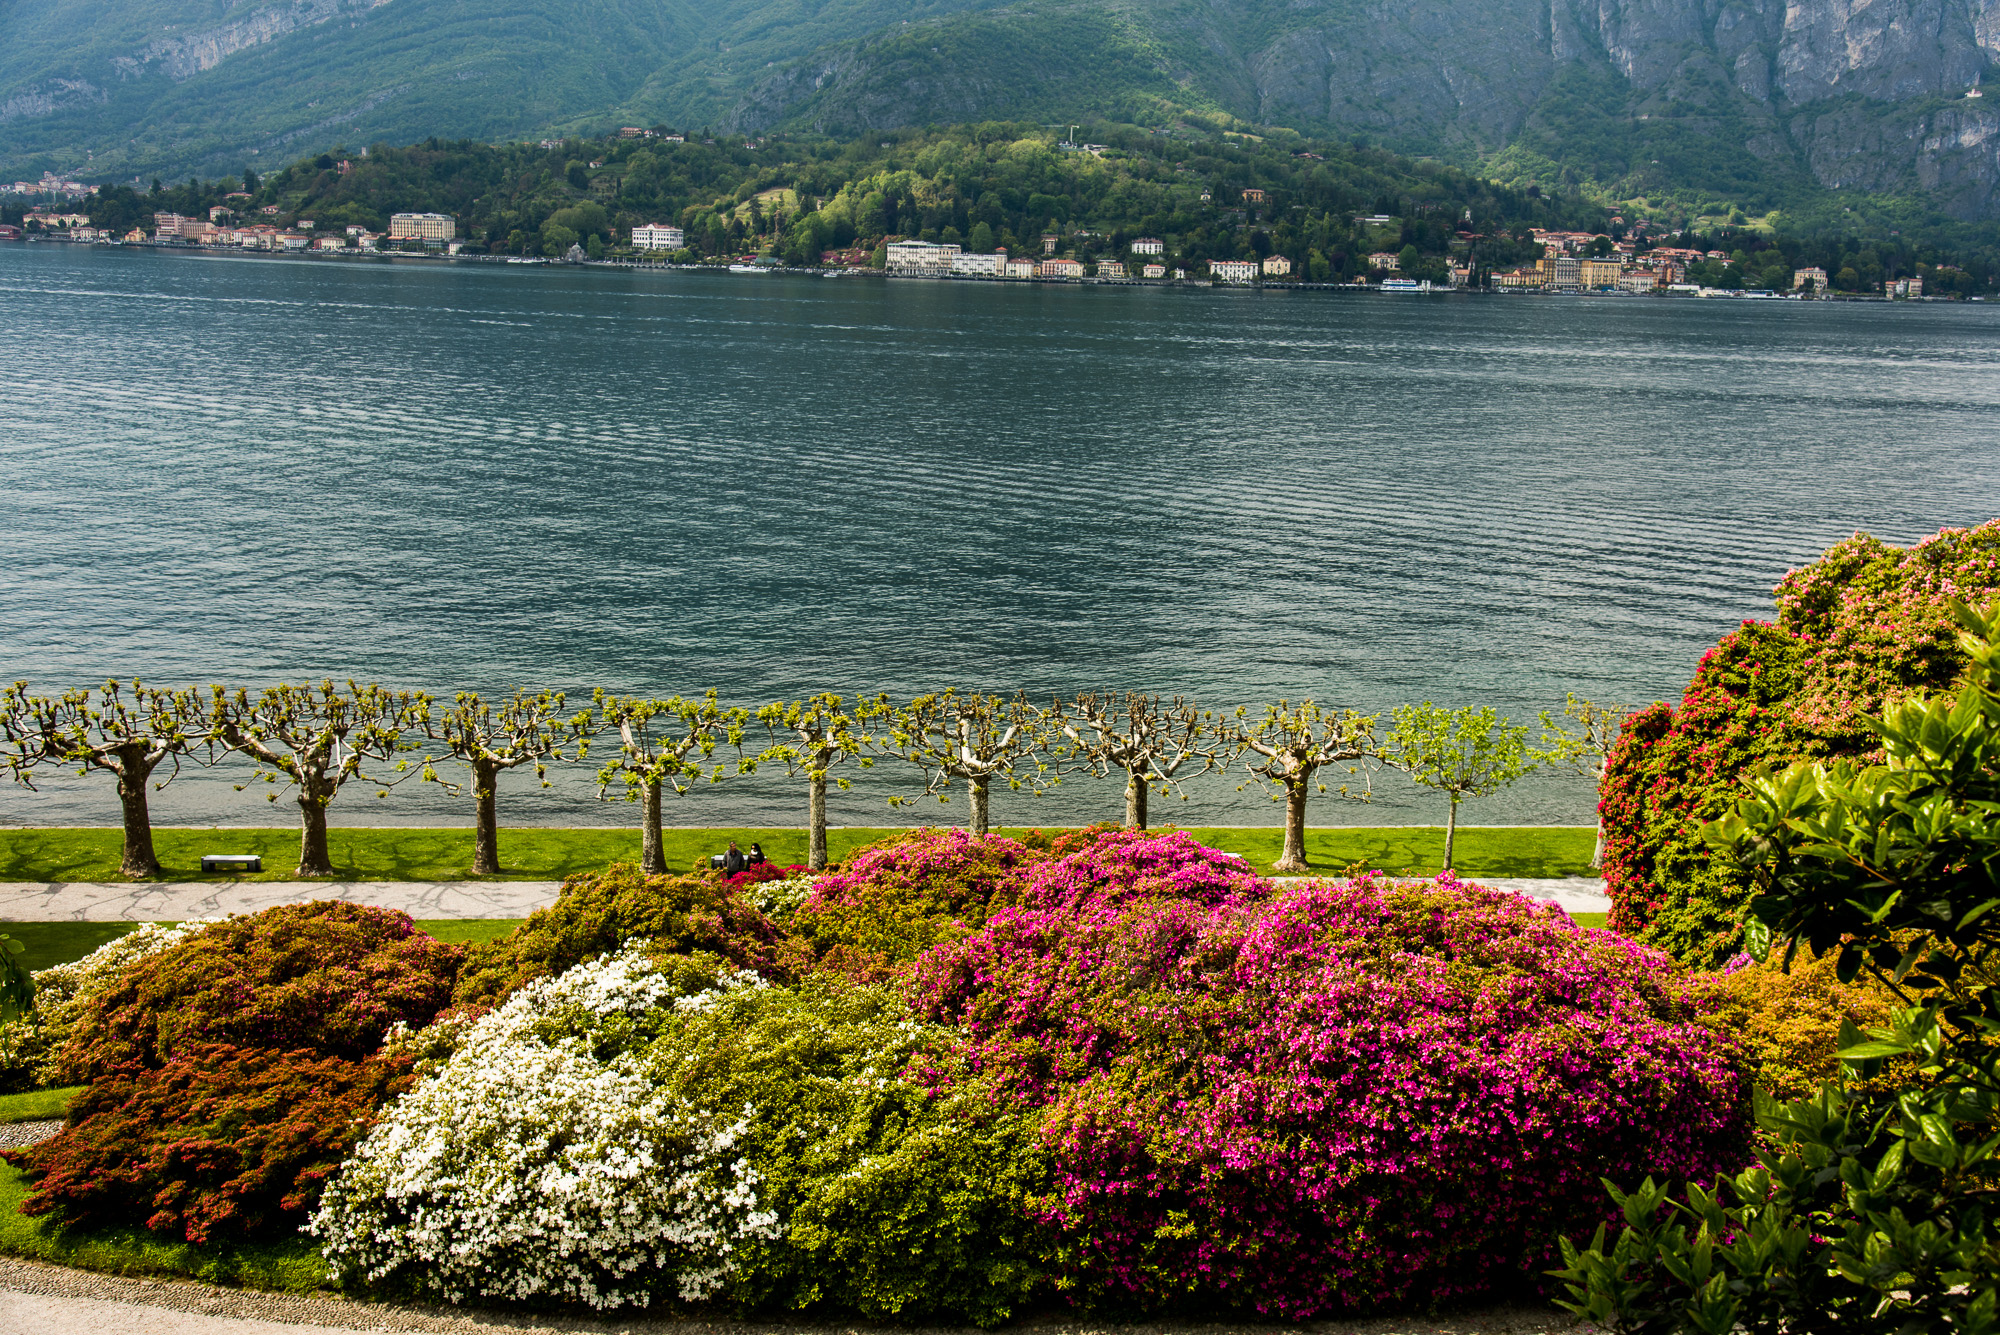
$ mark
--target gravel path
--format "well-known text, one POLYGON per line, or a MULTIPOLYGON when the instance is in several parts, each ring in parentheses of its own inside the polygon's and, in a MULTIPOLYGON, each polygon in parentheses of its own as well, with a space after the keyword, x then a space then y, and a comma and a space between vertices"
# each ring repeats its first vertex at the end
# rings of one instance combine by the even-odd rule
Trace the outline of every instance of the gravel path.
POLYGON ((60 1130, 63 1124, 60 1119, 0 1124, 0 1150, 22 1148, 36 1144, 53 1136, 60 1130))
MULTIPOLYGON (((653 1317, 613 1320, 445 1310, 217 1288, 195 1283, 108 1276, 0 1257, 0 1335, 349 1335, 360 1332, 434 1332, 438 1335, 852 1335, 880 1329, 884 1335, 926 1335, 922 1330, 687 1321, 653 1317)), ((1339 1335, 1582 1335, 1592 1329, 1559 1312, 1503 1307, 1446 1318, 1398 1318, 1289 1327, 1221 1324, 1110 1325, 1059 1318, 1032 1319, 1010 1329, 1025 1335, 1228 1335, 1236 1330, 1271 1335, 1294 1330, 1339 1335)))

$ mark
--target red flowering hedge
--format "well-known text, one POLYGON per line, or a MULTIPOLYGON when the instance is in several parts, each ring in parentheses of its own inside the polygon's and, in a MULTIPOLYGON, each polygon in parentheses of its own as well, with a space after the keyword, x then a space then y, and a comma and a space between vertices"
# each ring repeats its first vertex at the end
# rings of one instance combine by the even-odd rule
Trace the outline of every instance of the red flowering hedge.
POLYGON ((1737 800, 1741 775, 1757 766, 1873 753, 1876 743, 1862 721, 1890 699, 1949 687, 1963 666, 1950 606, 1955 598, 1983 599, 2000 588, 2000 520, 1973 530, 1948 530, 1905 550, 1860 534, 1829 549, 1818 562, 1789 573, 1776 589, 1777 623, 1746 622, 1703 657, 1677 709, 1658 703, 1630 719, 1609 759, 1599 806, 1605 837, 1604 873, 1613 902, 1611 925, 1703 968, 1719 964, 1738 951, 1749 887, 1714 862, 1697 831, 1737 800))
POLYGON ((494 1004, 533 978, 556 975, 581 962, 618 949, 633 939, 651 940, 664 952, 710 951, 741 967, 768 974, 783 973, 782 933, 727 882, 716 875, 648 875, 630 864, 615 864, 601 872, 576 874, 564 880, 556 903, 537 911, 505 938, 475 948, 461 973, 455 997, 462 1004, 494 1004))
POLYGON ((68 1041, 61 1059, 72 1080, 89 1081, 113 1070, 160 1067, 195 1045, 223 1044, 359 1060, 375 1052, 392 1023, 422 1026, 448 1005, 465 948, 441 943, 418 930, 404 912, 342 902, 319 901, 229 918, 166 950, 142 959, 83 1012, 68 1041))
POLYGON ((1149 1310, 1247 1309, 1294 1321, 1332 1312, 1473 1299, 1524 1285, 1552 1260, 1556 1232, 1588 1232, 1604 1215, 1599 1178, 1705 1178, 1745 1162, 1747 1090, 1732 1039, 1695 1020, 1682 976, 1665 956, 1604 932, 1580 930, 1557 909, 1452 881, 1405 886, 1367 879, 1296 885, 1259 899, 1248 882, 1210 901, 1113 893, 997 912, 978 933, 938 945, 912 968, 922 1010, 966 1029, 970 1060, 1045 1115, 1042 1138, 1055 1163, 1052 1186, 1033 1211, 1054 1238, 1051 1266, 1071 1298, 1092 1306, 1149 1310))
POLYGON ((373 1113, 412 1083, 410 1057, 372 1057, 358 1061, 311 1053, 199 1044, 157 1071, 133 1065, 107 1073, 71 1100, 66 1131, 34 1148, 8 1152, 8 1161, 28 1170, 35 1187, 20 1211, 85 1226, 142 1224, 155 1232, 196 1243, 293 1234, 305 1222, 321 1188, 372 1123, 373 1113))
POLYGON ((23 1209, 71 1223, 136 1223, 196 1243, 295 1231, 378 1107, 408 1084, 410 1061, 379 1053, 391 1025, 421 1028, 447 1007, 464 950, 419 933, 406 913, 345 903, 319 901, 230 918, 135 964, 85 1011, 65 1048, 64 1062, 90 1085, 70 1103, 61 1133, 7 1159, 28 1172, 33 1192, 23 1209))

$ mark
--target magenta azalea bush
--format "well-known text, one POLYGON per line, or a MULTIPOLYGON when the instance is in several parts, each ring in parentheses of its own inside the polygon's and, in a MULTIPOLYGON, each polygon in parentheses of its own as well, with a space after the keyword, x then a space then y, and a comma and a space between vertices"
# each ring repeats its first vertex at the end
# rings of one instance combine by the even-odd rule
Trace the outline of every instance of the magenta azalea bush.
POLYGON ((1204 847, 1183 830, 1162 834, 1143 830, 1118 830, 1105 833, 1081 850, 1029 868, 1023 902, 1039 908, 1060 908, 1087 900, 1180 898, 1208 904, 1269 893, 1272 884, 1255 876, 1243 858, 1204 847))
POLYGON ((962 1027, 972 1063, 1044 1113, 1041 1135, 1055 1170, 1033 1213, 1053 1236, 1051 1269, 1077 1302, 1148 1310, 1231 1307, 1294 1320, 1331 1312, 1475 1298, 1527 1283, 1554 1259, 1558 1232, 1586 1232, 1604 1216, 1599 1178, 1703 1178, 1745 1162, 1747 1088, 1729 1039, 1696 1022, 1681 978, 1666 956, 1604 932, 1579 929, 1558 909, 1456 881, 1305 883, 1273 893, 1253 878, 1201 885, 1198 898, 1134 898, 1111 874, 1094 894, 1079 868, 1148 861, 1147 840, 1130 837, 1084 853, 1073 877, 1052 866, 1030 874, 1066 895, 994 914, 981 931, 937 946, 910 971, 924 1014, 962 1027))

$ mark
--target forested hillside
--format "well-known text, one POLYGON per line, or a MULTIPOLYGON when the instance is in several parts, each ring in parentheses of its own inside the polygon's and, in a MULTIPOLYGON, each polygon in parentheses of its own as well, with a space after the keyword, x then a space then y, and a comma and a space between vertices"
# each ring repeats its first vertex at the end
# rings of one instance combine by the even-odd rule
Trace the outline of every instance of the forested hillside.
MULTIPOLYGON (((103 191, 89 207, 99 225, 130 227, 161 211, 200 215, 216 203, 290 222, 309 217, 321 231, 352 224, 380 231, 393 211, 451 213, 475 250, 557 256, 579 243, 594 255, 617 249, 639 222, 683 225, 694 256, 725 257, 756 251, 796 264, 818 264, 826 251, 876 252, 887 237, 908 236, 1039 256, 1046 232, 1079 259, 1118 254, 1140 235, 1159 236, 1182 262, 1288 254, 1301 277, 1341 279, 1365 272, 1371 251, 1397 251, 1413 276, 1442 277, 1447 259, 1491 269, 1537 258, 1528 228, 1585 229, 1623 237, 1635 219, 1619 220, 1577 190, 1511 189, 1443 165, 1332 140, 1232 135, 1168 137, 1127 130, 1094 153, 1061 147, 1056 136, 1031 125, 990 123, 845 141, 824 137, 568 140, 552 146, 438 142, 321 154, 265 175, 103 191)), ((1993 247, 1942 236, 1873 236, 1855 231, 1808 234, 1726 227, 1674 239, 1726 254, 1702 280, 1726 287, 1756 286, 1799 265, 1818 264, 1856 290, 1919 272, 1937 293, 1991 291, 2000 260, 1993 247)))
POLYGON ((627 124, 840 135, 1005 118, 1053 127, 1091 118, 1153 130, 1277 127, 1365 140, 1520 186, 1575 187, 1601 203, 1685 223, 1780 213, 1783 228, 1906 231, 1936 214, 1983 224, 2000 220, 2000 106, 1977 88, 2000 52, 2000 0, 1808 0, 1747 6, 1692 0, 1421 0, 1389 9, 1342 0, 612 0, 580 8, 530 0, 192 0, 170 7, 157 0, 0 0, 0 176, 55 170, 105 181, 262 168, 336 143, 597 136, 627 124))

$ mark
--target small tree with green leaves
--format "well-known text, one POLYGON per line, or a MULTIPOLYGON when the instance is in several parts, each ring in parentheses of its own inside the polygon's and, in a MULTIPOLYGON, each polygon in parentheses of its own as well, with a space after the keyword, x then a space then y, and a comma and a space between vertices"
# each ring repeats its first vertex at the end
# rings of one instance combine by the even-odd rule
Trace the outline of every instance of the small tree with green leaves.
POLYGON ((685 796, 697 782, 721 783, 730 766, 715 761, 715 752, 725 745, 735 750, 737 771, 745 769, 742 749, 750 714, 741 708, 721 706, 713 689, 701 697, 657 699, 613 696, 601 690, 594 693, 594 712, 606 728, 619 734, 619 747, 599 768, 599 799, 618 787, 626 800, 642 803, 642 870, 652 875, 667 872, 661 826, 663 793, 685 796))
MULTIPOLYGON (((1050 713, 1033 705, 1023 693, 1010 698, 954 689, 915 698, 908 706, 892 707, 883 719, 875 744, 878 751, 918 766, 926 779, 922 793, 948 803, 952 784, 963 781, 969 797, 969 830, 978 836, 988 833, 990 788, 995 779, 1003 779, 1012 790, 1040 794, 1060 780, 1049 753, 1058 731, 1050 713)), ((890 805, 901 807, 913 799, 894 795, 890 805)))
POLYGON ((1441 867, 1452 869, 1458 808, 1464 800, 1495 794, 1537 767, 1540 759, 1528 748, 1526 727, 1512 723, 1490 707, 1444 708, 1428 703, 1396 707, 1383 758, 1386 764, 1405 773, 1417 784, 1442 793, 1450 800, 1441 867))
POLYGON ((416 750, 429 717, 430 700, 423 695, 348 681, 344 689, 328 679, 316 686, 280 684, 253 696, 243 689, 231 694, 215 686, 208 710, 209 734, 217 746, 248 756, 257 767, 251 781, 277 786, 267 797, 275 803, 286 788, 291 790, 302 820, 299 878, 332 877, 326 811, 342 787, 356 781, 376 788, 378 797, 421 770, 411 768, 409 753, 416 750))
POLYGON ((191 690, 157 690, 132 681, 129 690, 113 679, 100 692, 78 687, 56 696, 31 696, 25 682, 15 682, 0 698, 0 734, 8 745, 7 762, 16 780, 32 790, 32 771, 41 764, 77 765, 79 776, 94 769, 114 776, 122 810, 123 842, 120 870, 126 876, 149 877, 161 874, 151 832, 148 787, 163 789, 178 773, 182 759, 204 748, 208 726, 199 693, 191 690), (169 766, 166 779, 153 780, 162 763, 169 766))
POLYGON ((1887 1026, 1864 1033, 1843 1024, 1840 1077, 1813 1098, 1780 1105, 1760 1092, 1755 1113, 1767 1139, 1749 1171, 1678 1195, 1650 1178, 1629 1193, 1610 1187, 1626 1225, 1613 1242, 1602 1227, 1586 1249, 1563 1240, 1568 1308, 1621 1332, 1912 1332, 1987 1335, 2000 1330, 2000 603, 1983 614, 1958 608, 1969 665, 1955 692, 1893 703, 1872 726, 1882 742, 1883 764, 1797 763, 1778 773, 1753 773, 1733 813, 1703 828, 1706 839, 1754 880, 1747 938, 1755 955, 1783 941, 1787 969, 1799 947, 1836 955, 1836 976, 1848 982, 1865 972, 1904 1001, 1887 1026))
POLYGON ((1167 700, 1156 694, 1079 694, 1067 707, 1058 702, 1051 711, 1069 742, 1064 759, 1075 759, 1101 778, 1117 772, 1125 776, 1125 827, 1147 829, 1149 791, 1178 792, 1185 800, 1184 779, 1230 765, 1235 750, 1217 733, 1215 715, 1176 695, 1167 700))
POLYGON ((422 776, 456 794, 470 787, 475 803, 475 840, 472 870, 475 874, 496 874, 501 871, 497 847, 497 785, 502 772, 531 764, 542 787, 549 787, 546 765, 549 760, 583 759, 587 755, 592 718, 588 709, 565 716, 563 693, 518 691, 496 707, 472 692, 459 692, 451 706, 426 722, 425 734, 468 767, 468 783, 439 776, 433 761, 425 763, 422 776))
MULTIPOLYGON (((1601 789, 1610 753, 1633 710, 1623 705, 1600 705, 1569 691, 1563 710, 1557 715, 1544 710, 1540 715, 1543 731, 1538 757, 1541 763, 1564 766, 1593 779, 1593 794, 1601 789)), ((1593 801, 1596 835, 1591 867, 1601 867, 1604 849, 1603 826, 1593 801)))
MULTIPOLYGON (((789 776, 805 776, 808 786, 808 867, 817 872, 827 867, 826 798, 830 770, 849 760, 861 767, 872 766, 873 758, 864 751, 871 739, 865 729, 889 712, 888 696, 857 697, 850 709, 840 694, 825 693, 790 702, 775 702, 760 709, 755 717, 765 725, 770 744, 751 763, 781 765, 789 776)), ((850 786, 846 776, 831 776, 842 792, 850 786)))
POLYGON ((1266 707, 1263 716, 1254 720, 1240 707, 1233 720, 1218 726, 1219 741, 1240 755, 1251 778, 1242 787, 1255 782, 1286 807, 1283 850, 1273 869, 1284 874, 1303 874, 1311 870, 1304 847, 1308 795, 1315 789, 1323 794, 1336 791, 1344 800, 1367 801, 1369 793, 1367 764, 1379 751, 1374 733, 1375 717, 1306 700, 1293 704, 1285 699, 1266 707), (1330 786, 1321 776, 1321 771, 1341 765, 1351 781, 1330 786))

